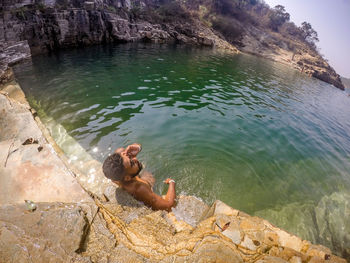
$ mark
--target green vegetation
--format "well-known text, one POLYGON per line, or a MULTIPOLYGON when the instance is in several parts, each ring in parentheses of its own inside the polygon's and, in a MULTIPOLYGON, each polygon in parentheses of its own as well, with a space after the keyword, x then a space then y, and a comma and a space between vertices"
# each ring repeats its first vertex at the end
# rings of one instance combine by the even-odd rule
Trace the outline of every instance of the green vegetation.
POLYGON ((151 22, 160 23, 167 22, 165 23, 174 22, 181 22, 185 21, 188 22, 192 21, 192 16, 198 17, 198 12, 192 13, 187 9, 185 5, 178 1, 160 1, 161 3, 160 5, 155 7, 154 6, 150 6, 138 10, 139 17, 150 21, 151 22))
POLYGON ((220 32, 225 36, 228 41, 235 44, 239 44, 238 41, 242 35, 243 29, 235 20, 226 16, 217 16, 213 18, 212 19, 212 25, 214 29, 220 32))
POLYGON ((22 20, 28 19, 27 18, 27 17, 29 13, 33 13, 37 10, 40 10, 38 11, 43 12, 46 8, 46 6, 42 3, 37 3, 35 4, 27 5, 16 8, 11 10, 11 14, 22 20))
POLYGON ((29 10, 27 6, 22 6, 24 7, 21 7, 11 10, 11 14, 15 16, 17 16, 17 18, 25 20, 23 19, 26 19, 26 12, 29 10))
POLYGON ((43 119, 47 118, 47 115, 44 110, 41 104, 41 102, 35 99, 34 96, 31 95, 27 97, 28 101, 32 107, 36 110, 40 118, 43 119))
POLYGON ((303 39, 312 45, 314 45, 316 44, 314 43, 319 41, 317 32, 312 28, 311 24, 307 22, 303 22, 301 27, 300 28, 303 39))
POLYGON ((63 10, 68 8, 69 6, 69 0, 59 0, 55 3, 55 7, 60 10, 63 10))
POLYGON ((277 29, 285 23, 289 21, 290 17, 289 13, 286 12, 285 7, 281 5, 276 5, 272 10, 269 15, 269 20, 270 18, 269 25, 272 30, 277 31, 279 30, 277 29))

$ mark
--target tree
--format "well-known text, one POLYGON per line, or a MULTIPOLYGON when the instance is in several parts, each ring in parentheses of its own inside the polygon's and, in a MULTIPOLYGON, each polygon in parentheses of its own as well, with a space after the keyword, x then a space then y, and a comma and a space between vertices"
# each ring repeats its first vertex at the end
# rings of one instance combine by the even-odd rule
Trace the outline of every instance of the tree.
POLYGON ((271 11, 270 16, 269 14, 270 22, 270 27, 275 31, 277 31, 279 27, 289 20, 290 18, 290 14, 286 12, 285 7, 281 5, 276 5, 271 11))
POLYGON ((303 22, 300 28, 301 32, 302 30, 302 35, 303 39, 312 45, 315 46, 315 42, 317 42, 319 41, 318 34, 312 27, 310 23, 306 22, 303 22))
POLYGON ((296 26, 293 22, 286 22, 279 28, 279 32, 283 35, 287 35, 291 36, 295 38, 300 38, 301 32, 300 28, 296 26))
POLYGON ((241 6, 243 5, 243 1, 241 0, 215 0, 213 2, 216 13, 217 12, 220 14, 226 15, 230 15, 240 12, 241 6))

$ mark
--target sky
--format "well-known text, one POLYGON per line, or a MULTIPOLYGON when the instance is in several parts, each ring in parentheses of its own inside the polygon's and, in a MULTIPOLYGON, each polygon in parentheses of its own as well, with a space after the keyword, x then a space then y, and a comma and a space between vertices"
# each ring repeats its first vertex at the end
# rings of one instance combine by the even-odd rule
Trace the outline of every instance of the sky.
POLYGON ((265 0, 266 3, 273 7, 279 4, 283 5, 291 17, 291 21, 300 26, 303 21, 308 21, 317 32, 320 41, 316 45, 321 49, 320 53, 324 55, 326 59, 328 59, 331 66, 343 77, 350 78, 350 0, 265 0))

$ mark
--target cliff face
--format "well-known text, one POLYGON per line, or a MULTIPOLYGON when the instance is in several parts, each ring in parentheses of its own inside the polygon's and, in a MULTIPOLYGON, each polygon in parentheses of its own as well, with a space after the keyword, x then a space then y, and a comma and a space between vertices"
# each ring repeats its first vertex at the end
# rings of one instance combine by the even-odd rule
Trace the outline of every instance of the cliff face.
POLYGON ((244 21, 232 20, 242 33, 230 44, 225 40, 225 36, 214 30, 210 23, 203 18, 202 9, 208 10, 206 16, 211 16, 210 11, 195 1, 187 1, 183 9, 170 4, 175 2, 152 0, 89 0, 18 0, 14 1, 4 0, 0 5, 3 11, 0 15, 0 46, 5 51, 0 54, 0 74, 6 71, 4 64, 11 64, 39 53, 48 52, 59 49, 105 43, 131 42, 140 41, 162 43, 171 42, 222 48, 237 52, 239 51, 232 43, 237 44, 241 51, 264 57, 290 65, 307 74, 334 85, 340 89, 344 89, 340 77, 318 53, 310 49, 302 43, 293 43, 294 48, 290 48, 291 39, 282 38, 273 32, 269 32, 253 25, 247 25, 244 21), (162 11, 162 15, 153 10, 162 11))
MULTIPOLYGON (((80 0, 68 1, 60 0, 38 1, 23 0, 16 3, 9 1, 3 1, 3 8, 4 12, 0 26, 0 39, 10 46, 18 41, 27 40, 31 50, 32 54, 40 53, 75 46, 84 46, 93 44, 119 42, 147 41, 160 43, 169 42, 190 43, 190 44, 211 46, 218 45, 225 45, 232 49, 229 44, 219 38, 210 30, 197 23, 183 23, 183 21, 174 21, 174 23, 159 24, 151 23, 146 20, 137 18, 135 14, 139 9, 152 4, 145 1, 132 2, 123 0, 111 1, 106 0, 96 1, 84 1, 80 0)), ((153 1, 153 6, 157 1, 153 1)))
POLYGON ((336 72, 316 51, 310 49, 305 43, 281 36, 273 32, 267 32, 255 27, 251 26, 246 28, 246 29, 242 36, 240 51, 267 58, 289 65, 308 75, 316 78, 333 85, 339 89, 344 90, 344 86, 339 75, 336 72))

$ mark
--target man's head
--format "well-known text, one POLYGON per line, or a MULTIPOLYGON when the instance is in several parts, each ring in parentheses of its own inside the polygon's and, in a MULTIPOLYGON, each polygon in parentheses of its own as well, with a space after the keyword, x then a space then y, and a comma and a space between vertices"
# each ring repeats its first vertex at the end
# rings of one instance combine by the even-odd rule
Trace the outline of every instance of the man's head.
POLYGON ((104 161, 103 166, 103 171, 105 175, 105 176, 113 181, 122 181, 124 176, 125 171, 124 167, 123 160, 120 154, 116 153, 114 153, 111 155, 104 161))
POLYGON ((132 144, 126 148, 119 148, 111 155, 104 161, 103 167, 103 171, 106 177, 113 181, 117 181, 121 182, 130 180, 134 177, 139 174, 142 169, 142 164, 137 160, 136 156, 141 150, 141 144, 132 144))

